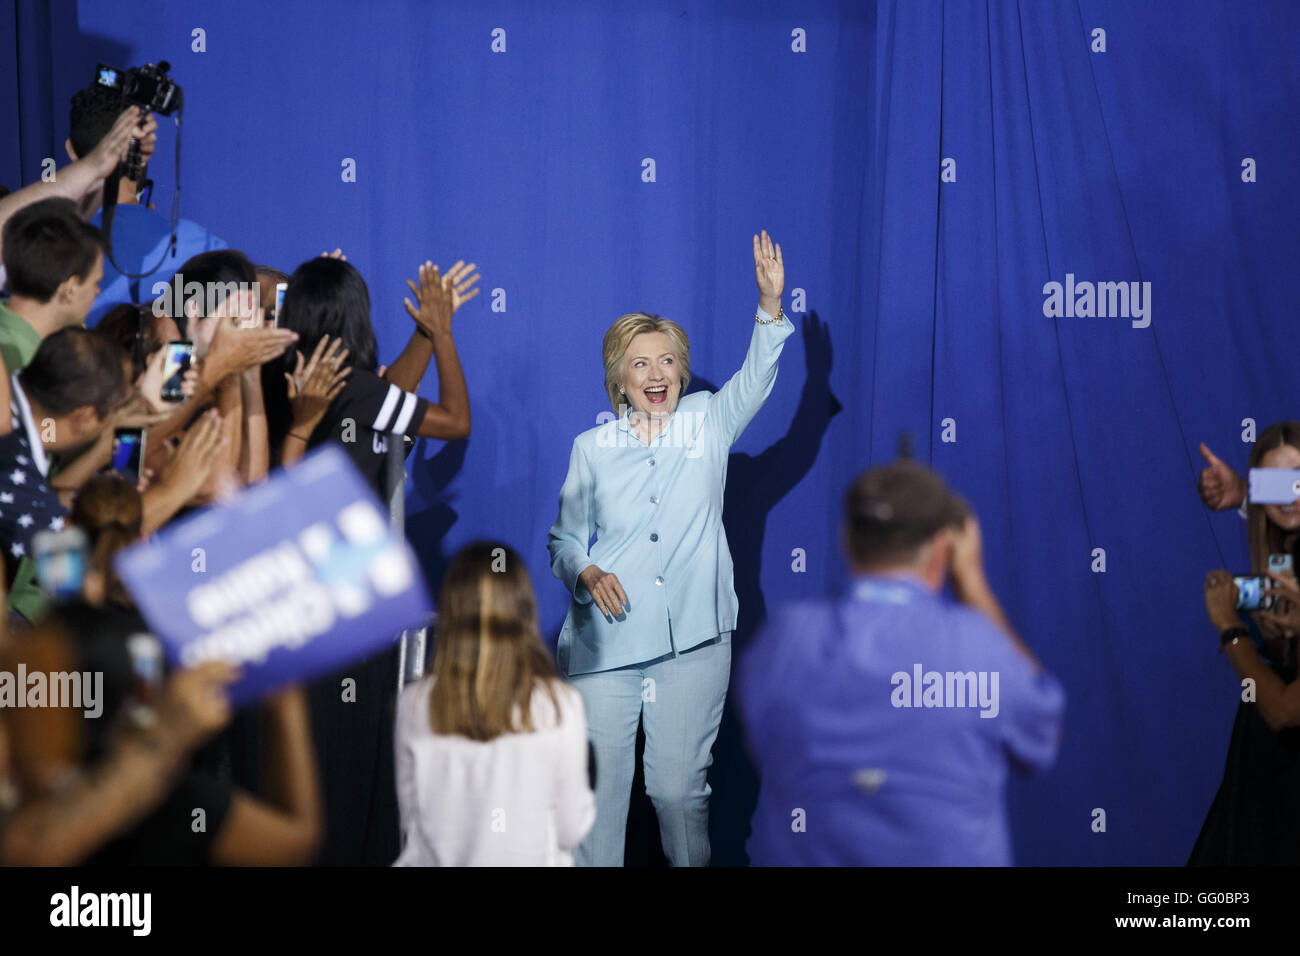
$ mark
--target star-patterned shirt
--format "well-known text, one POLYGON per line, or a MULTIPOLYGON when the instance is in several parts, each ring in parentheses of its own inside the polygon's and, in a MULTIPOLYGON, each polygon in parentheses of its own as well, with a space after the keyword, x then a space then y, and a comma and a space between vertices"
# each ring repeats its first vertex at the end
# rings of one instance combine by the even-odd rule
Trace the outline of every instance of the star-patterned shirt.
POLYGON ((4 555, 8 579, 22 557, 32 554, 32 537, 44 530, 62 530, 67 515, 57 496, 46 483, 50 463, 41 442, 38 424, 33 420, 30 405, 14 374, 11 381, 11 432, 0 438, 0 553, 4 555))

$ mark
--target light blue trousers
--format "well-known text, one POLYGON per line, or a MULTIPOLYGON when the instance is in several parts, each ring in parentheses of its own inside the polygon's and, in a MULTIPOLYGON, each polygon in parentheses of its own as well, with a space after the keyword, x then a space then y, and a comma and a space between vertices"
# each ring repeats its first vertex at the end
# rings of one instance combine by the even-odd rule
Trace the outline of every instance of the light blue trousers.
POLYGON ((596 756, 596 820, 592 830, 574 854, 578 866, 622 866, 635 757, 638 721, 643 723, 646 740, 643 761, 646 790, 656 810, 664 852, 672 866, 707 866, 710 859, 707 771, 712 762, 712 747, 719 729, 730 674, 731 631, 709 643, 641 664, 567 678, 583 697, 590 739, 596 756))

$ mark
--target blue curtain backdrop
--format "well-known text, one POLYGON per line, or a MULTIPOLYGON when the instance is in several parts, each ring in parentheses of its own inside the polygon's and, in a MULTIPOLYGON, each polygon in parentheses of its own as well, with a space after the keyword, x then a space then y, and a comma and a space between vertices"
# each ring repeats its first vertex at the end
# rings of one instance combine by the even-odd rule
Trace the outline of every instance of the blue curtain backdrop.
MULTIPOLYGON (((568 598, 549 572, 545 543, 572 438, 604 412, 599 341, 615 316, 644 309, 679 319, 692 336, 694 373, 714 388, 741 363, 756 301, 749 236, 765 227, 784 245, 787 309, 800 318, 769 402, 734 449, 726 507, 745 640, 773 604, 836 592, 846 579, 836 542, 840 493, 856 472, 894 457, 901 432, 971 500, 981 516, 991 577, 1014 622, 1069 689, 1066 735, 1055 770, 1010 791, 1017 861, 1028 864, 1182 864, 1219 781, 1239 688, 1205 620, 1199 582, 1212 567, 1247 568, 1243 524, 1235 514, 1207 515, 1194 492, 1200 439, 1243 468, 1243 424, 1298 416, 1285 347, 1300 291, 1296 123, 1300 6, 1287 0, 1245 2, 1092 0, 919 0, 912 2, 397 2, 1 2, 4 46, 0 183, 32 182, 45 156, 64 158, 68 100, 100 59, 123 67, 166 58, 186 93, 182 214, 286 272, 326 248, 342 247, 370 284, 382 356, 391 361, 410 331, 401 301, 420 261, 476 260, 485 290, 455 321, 475 414, 469 441, 421 444, 410 463, 408 531, 435 584, 447 556, 473 537, 504 537, 530 560, 546 635, 556 637, 568 598), (1122 318, 1045 317, 1044 283, 1151 282, 1149 328, 1122 318), (795 549, 807 552, 806 571, 792 570, 795 549)), ((714 773, 716 859, 739 861, 754 784, 728 716, 714 773)), ((174 132, 164 119, 153 173, 159 210, 170 209, 174 132)))

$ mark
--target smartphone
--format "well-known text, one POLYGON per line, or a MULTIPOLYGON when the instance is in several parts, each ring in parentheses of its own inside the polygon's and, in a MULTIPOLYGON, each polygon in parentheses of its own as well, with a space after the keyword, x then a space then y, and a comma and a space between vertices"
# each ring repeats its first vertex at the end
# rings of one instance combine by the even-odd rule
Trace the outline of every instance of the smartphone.
POLYGON ((1273 504, 1280 505, 1291 504, 1300 499, 1300 470, 1292 469, 1252 468, 1249 472, 1249 503, 1254 504, 1273 504))
POLYGON ((1263 589, 1275 586, 1273 581, 1266 576, 1256 575, 1254 576, 1234 576, 1233 580, 1237 587, 1238 594, 1236 606, 1238 610, 1249 610, 1275 611, 1279 595, 1273 594, 1263 595, 1263 589))
POLYGON ((80 596, 87 562, 87 540, 85 535, 78 527, 69 527, 59 531, 44 530, 36 534, 32 542, 38 580, 43 590, 58 601, 80 596))
POLYGON ((133 683, 129 711, 132 720, 141 726, 150 726, 155 720, 155 711, 164 681, 164 657, 161 643, 154 635, 147 633, 136 633, 127 638, 126 645, 132 663, 133 683))
POLYGON ((166 344, 167 353, 164 360, 163 381, 161 396, 164 401, 179 402, 183 400, 182 387, 184 376, 191 366, 193 360, 194 342, 188 341, 174 342, 166 344))
POLYGON ((282 282, 276 284, 275 291, 276 289, 274 307, 269 325, 273 327, 278 327, 284 300, 287 289, 287 283, 282 282))
POLYGON ((145 455, 145 431, 140 428, 116 428, 114 432, 112 452, 112 469, 137 484, 143 475, 145 455))

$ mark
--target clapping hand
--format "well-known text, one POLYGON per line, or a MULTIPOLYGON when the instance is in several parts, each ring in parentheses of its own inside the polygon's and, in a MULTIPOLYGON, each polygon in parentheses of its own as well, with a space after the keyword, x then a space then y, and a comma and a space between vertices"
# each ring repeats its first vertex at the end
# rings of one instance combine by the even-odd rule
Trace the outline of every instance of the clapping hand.
POLYGON ((408 279, 407 283, 419 303, 418 308, 408 299, 403 299, 406 309, 418 326, 428 335, 450 333, 452 316, 465 303, 477 295, 481 290, 473 287, 480 279, 474 263, 466 265, 461 259, 445 273, 440 275, 438 266, 429 261, 419 267, 419 285, 408 279))
POLYGON ((339 350, 342 339, 322 336, 306 365, 301 352, 296 353, 296 367, 293 374, 285 373, 292 412, 293 430, 310 436, 334 399, 342 390, 352 370, 350 366, 342 367, 348 353, 347 349, 339 350))

